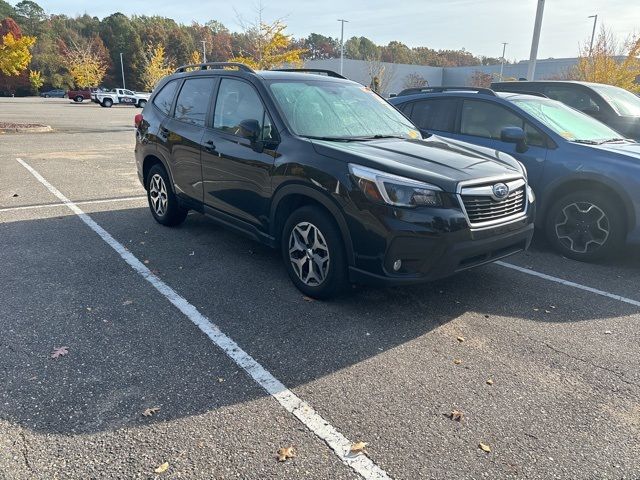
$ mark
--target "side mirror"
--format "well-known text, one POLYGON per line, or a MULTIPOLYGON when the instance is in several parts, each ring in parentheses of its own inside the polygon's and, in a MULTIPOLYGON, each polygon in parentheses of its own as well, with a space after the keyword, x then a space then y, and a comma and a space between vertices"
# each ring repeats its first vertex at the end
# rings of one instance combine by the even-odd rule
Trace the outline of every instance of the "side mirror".
POLYGON ((521 153, 526 152, 528 148, 526 144, 526 137, 525 133, 523 129, 519 127, 506 127, 501 130, 500 140, 504 142, 509 143, 516 143, 516 152, 521 153))
POLYGON ((256 142, 259 140, 261 127, 258 121, 254 119, 247 119, 241 121, 239 125, 241 131, 241 135, 248 139, 252 142, 256 142))

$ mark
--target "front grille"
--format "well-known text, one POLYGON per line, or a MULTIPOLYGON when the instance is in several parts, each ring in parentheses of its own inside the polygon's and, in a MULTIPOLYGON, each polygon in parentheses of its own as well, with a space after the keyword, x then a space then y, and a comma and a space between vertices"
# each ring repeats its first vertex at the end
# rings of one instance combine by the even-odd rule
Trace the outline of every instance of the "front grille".
MULTIPOLYGON (((521 185, 511 191, 511 192, 505 199, 497 201, 493 199, 491 195, 474 195, 466 194, 463 188, 461 196, 470 224, 474 226, 489 223, 497 223, 501 220, 516 216, 525 212, 527 204, 526 193, 526 185, 520 183, 524 182, 519 182, 521 185)), ((478 190, 476 187, 469 190, 478 190)))

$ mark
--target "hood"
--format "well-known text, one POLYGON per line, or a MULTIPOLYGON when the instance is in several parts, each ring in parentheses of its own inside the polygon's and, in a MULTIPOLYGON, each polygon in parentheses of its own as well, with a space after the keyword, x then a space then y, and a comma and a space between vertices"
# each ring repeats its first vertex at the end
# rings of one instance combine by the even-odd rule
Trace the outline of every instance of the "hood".
POLYGON ((319 154, 348 162, 382 170, 394 174, 433 184, 448 192, 455 192, 458 182, 488 177, 504 177, 518 175, 523 176, 522 168, 514 158, 502 152, 440 137, 434 135, 424 140, 392 139, 346 142, 340 142, 320 140, 312 140, 315 149, 319 154))
POLYGON ((640 143, 632 142, 634 143, 628 142, 624 143, 610 143, 599 145, 589 146, 606 152, 610 152, 625 156, 637 161, 640 161, 640 143))

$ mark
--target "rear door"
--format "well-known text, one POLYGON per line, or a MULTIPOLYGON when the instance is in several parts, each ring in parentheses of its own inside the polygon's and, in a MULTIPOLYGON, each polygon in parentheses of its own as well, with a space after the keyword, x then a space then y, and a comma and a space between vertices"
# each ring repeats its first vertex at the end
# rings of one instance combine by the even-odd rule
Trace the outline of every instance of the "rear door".
MULTIPOLYGON (((173 178, 175 191, 179 196, 201 202, 203 198, 201 158, 201 145, 206 119, 209 113, 211 99, 216 83, 215 77, 197 77, 185 79, 180 86, 178 94, 170 114, 161 125, 159 135, 162 139, 159 145, 169 163, 173 178)), ((159 100, 157 95, 153 103, 159 100)))

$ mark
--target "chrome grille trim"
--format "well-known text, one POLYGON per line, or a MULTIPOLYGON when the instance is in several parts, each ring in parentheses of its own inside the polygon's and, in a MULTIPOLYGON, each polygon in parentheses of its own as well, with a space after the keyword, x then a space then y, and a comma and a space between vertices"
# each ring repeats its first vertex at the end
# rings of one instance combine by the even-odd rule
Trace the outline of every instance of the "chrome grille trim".
POLYGON ((519 220, 526 216, 528 208, 527 182, 522 178, 506 177, 508 178, 493 178, 461 183, 458 187, 458 198, 462 209, 469 224, 472 229, 478 229, 489 228, 519 220), (504 200, 496 201, 493 197, 493 186, 497 183, 504 183, 509 187, 510 193, 504 200))

